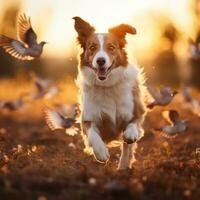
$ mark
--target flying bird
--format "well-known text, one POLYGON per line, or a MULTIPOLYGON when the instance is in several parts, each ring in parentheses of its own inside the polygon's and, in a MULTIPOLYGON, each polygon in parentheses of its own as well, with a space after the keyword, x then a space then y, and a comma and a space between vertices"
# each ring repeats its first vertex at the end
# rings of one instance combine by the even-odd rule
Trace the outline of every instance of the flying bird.
POLYGON ((169 136, 175 136, 175 135, 183 132, 186 131, 186 130, 188 126, 188 122, 189 122, 188 120, 184 120, 180 119, 180 117, 177 111, 173 110, 171 110, 163 112, 163 115, 171 125, 167 125, 161 128, 160 131, 161 131, 168 135, 169 136))
POLYGON ((35 84, 36 90, 38 91, 34 92, 30 92, 30 94, 31 98, 35 100, 36 99, 44 98, 49 99, 53 97, 58 94, 58 92, 61 90, 56 86, 52 86, 52 80, 47 79, 43 79, 39 77, 35 74, 34 73, 30 73, 30 75, 33 80, 35 84))
POLYGON ((20 40, 21 41, 2 35, 0 35, 0 46, 8 53, 14 57, 21 60, 31 60, 38 57, 42 54, 43 50, 43 48, 46 43, 47 42, 43 41, 39 43, 37 41, 37 36, 32 27, 31 23, 31 19, 24 14, 19 16, 18 25, 18 36, 20 40))
POLYGON ((200 116, 200 103, 197 99, 192 96, 191 92, 191 88, 189 86, 185 85, 184 86, 182 90, 182 94, 185 101, 185 102, 190 104, 192 108, 193 113, 199 116, 200 116))
POLYGON ((28 94, 26 93, 22 94, 19 98, 19 99, 11 101, 12 100, 6 101, 0 101, 0 109, 6 109, 10 111, 14 111, 19 109, 23 107, 25 103, 23 98, 28 94))
POLYGON ((196 41, 192 40, 194 39, 189 38, 189 42, 188 40, 189 44, 189 54, 190 58, 195 59, 199 59, 200 57, 200 44, 197 37, 196 41))
MULTIPOLYGON (((76 114, 72 116, 68 115, 64 115, 59 112, 53 110, 47 107, 45 108, 44 109, 44 114, 46 122, 48 126, 52 131, 61 129, 60 130, 64 129, 66 133, 66 134, 70 135, 74 135, 78 133, 80 129, 80 123, 78 123, 76 119, 77 115, 78 114, 76 114)), ((76 109, 75 107, 74 109, 76 109)))
POLYGON ((189 86, 185 85, 184 85, 182 90, 182 94, 185 101, 187 102, 191 102, 193 98, 191 95, 191 88, 189 86))
POLYGON ((172 91, 169 87, 163 86, 159 89, 161 90, 159 92, 155 87, 151 86, 147 86, 148 90, 153 98, 154 98, 153 102, 150 103, 146 106, 151 109, 155 106, 164 106, 168 105, 172 101, 174 97, 177 93, 177 91, 172 91))

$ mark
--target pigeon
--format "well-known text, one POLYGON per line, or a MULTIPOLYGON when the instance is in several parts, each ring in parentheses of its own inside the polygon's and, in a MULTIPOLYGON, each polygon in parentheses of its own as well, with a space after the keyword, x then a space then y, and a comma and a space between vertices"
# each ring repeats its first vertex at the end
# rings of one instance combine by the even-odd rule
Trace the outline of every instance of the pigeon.
POLYGON ((168 136, 174 136, 185 131, 186 131, 186 130, 188 126, 189 121, 187 120, 181 120, 179 115, 177 111, 173 110, 169 110, 169 111, 163 113, 163 115, 171 124, 172 125, 167 125, 161 128, 160 131, 164 132, 168 136), (167 112, 167 116, 166 114, 167 112))
POLYGON ((190 103, 190 104, 192 108, 193 113, 197 115, 198 116, 200 116, 200 102, 191 95, 191 88, 189 86, 185 85, 183 88, 182 93, 184 99, 186 103, 190 103))
POLYGON ((190 58, 195 59, 199 59, 200 57, 200 43, 197 41, 193 41, 190 37, 189 39, 189 54, 190 58))
POLYGON ((14 57, 21 60, 31 60, 38 57, 42 54, 44 45, 48 42, 43 41, 39 43, 37 43, 37 36, 32 27, 31 23, 31 19, 24 14, 19 16, 18 25, 18 36, 21 41, 2 35, 0 35, 0 46, 7 52, 14 57))
POLYGON ((45 107, 44 110, 44 114, 46 122, 51 131, 57 130, 61 129, 60 130, 64 129, 66 133, 67 134, 72 136, 78 133, 80 129, 80 123, 77 122, 76 117, 76 113, 74 116, 64 115, 47 107, 45 107))
POLYGON ((182 94, 185 101, 187 102, 191 102, 192 100, 191 92, 191 88, 189 86, 185 85, 184 85, 182 90, 182 94))
POLYGON ((19 99, 11 101, 1 101, 0 104, 0 108, 2 109, 6 109, 10 111, 14 111, 19 109, 23 107, 25 102, 24 101, 23 97, 27 95, 26 93, 24 94, 22 94, 19 99))
POLYGON ((169 87, 163 86, 160 88, 160 92, 155 88, 152 86, 148 86, 148 89, 151 95, 154 99, 154 101, 148 104, 147 107, 151 109, 155 106, 165 106, 169 104, 173 99, 174 97, 177 93, 177 91, 172 91, 169 87))
POLYGON ((49 99, 53 97, 58 94, 59 90, 60 91, 58 87, 56 86, 50 86, 52 85, 52 81, 48 79, 43 79, 37 76, 33 73, 30 74, 30 75, 32 78, 35 84, 37 91, 38 92, 31 92, 30 94, 31 98, 35 100, 36 99, 44 98, 49 99))

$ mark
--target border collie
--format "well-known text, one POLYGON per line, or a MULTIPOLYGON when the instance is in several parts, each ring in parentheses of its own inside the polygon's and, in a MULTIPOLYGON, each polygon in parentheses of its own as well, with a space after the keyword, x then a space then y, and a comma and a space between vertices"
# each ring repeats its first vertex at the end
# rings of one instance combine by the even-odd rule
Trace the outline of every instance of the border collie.
POLYGON ((121 154, 118 169, 125 169, 131 166, 134 159, 134 152, 136 148, 136 143, 143 135, 142 125, 146 110, 144 103, 143 89, 144 85, 142 71, 135 65, 129 63, 125 49, 126 41, 125 37, 127 33, 132 34, 136 34, 136 28, 126 24, 121 24, 108 30, 108 33, 95 33, 95 28, 79 17, 74 17, 75 23, 75 29, 78 34, 77 38, 82 50, 80 57, 79 70, 77 82, 78 86, 80 89, 80 99, 82 134, 84 140, 85 148, 90 147, 97 161, 104 163, 108 161, 110 156, 106 144, 114 140, 122 141, 121 144, 121 154))

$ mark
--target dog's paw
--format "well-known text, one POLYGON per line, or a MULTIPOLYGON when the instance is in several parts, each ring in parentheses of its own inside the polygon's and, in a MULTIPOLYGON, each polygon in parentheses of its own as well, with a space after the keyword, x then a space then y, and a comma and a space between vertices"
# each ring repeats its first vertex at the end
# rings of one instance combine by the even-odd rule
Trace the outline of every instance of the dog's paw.
POLYGON ((94 155, 97 161, 104 163, 109 159, 109 153, 107 148, 106 147, 106 146, 99 135, 94 129, 90 129, 89 133, 88 134, 88 144, 92 147, 94 155))
POLYGON ((104 163, 107 162, 110 156, 108 150, 105 145, 101 140, 101 142, 99 141, 94 147, 93 145, 93 149, 94 155, 97 161, 104 163))
POLYGON ((140 135, 137 127, 136 124, 132 123, 130 123, 127 127, 125 131, 124 132, 123 138, 126 143, 129 144, 130 144, 137 141, 138 140, 140 135))

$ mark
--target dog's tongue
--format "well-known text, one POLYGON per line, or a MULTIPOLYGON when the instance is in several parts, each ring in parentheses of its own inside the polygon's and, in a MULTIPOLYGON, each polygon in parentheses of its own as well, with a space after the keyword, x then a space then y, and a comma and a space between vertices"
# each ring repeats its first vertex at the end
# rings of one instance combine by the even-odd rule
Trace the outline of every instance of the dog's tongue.
POLYGON ((102 68, 104 69, 98 69, 97 71, 97 75, 100 80, 105 80, 107 72, 106 69, 102 68))

